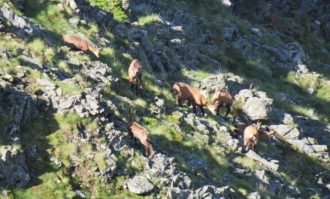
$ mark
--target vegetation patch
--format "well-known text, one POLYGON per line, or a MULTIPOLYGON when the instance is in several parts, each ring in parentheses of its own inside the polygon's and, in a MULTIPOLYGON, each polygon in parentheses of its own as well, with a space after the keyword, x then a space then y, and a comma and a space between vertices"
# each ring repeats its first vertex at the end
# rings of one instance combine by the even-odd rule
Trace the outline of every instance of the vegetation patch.
POLYGON ((121 7, 122 0, 87 0, 89 1, 93 4, 105 10, 111 11, 114 15, 115 16, 115 20, 120 21, 118 22, 123 22, 127 20, 128 18, 127 14, 125 13, 121 7))

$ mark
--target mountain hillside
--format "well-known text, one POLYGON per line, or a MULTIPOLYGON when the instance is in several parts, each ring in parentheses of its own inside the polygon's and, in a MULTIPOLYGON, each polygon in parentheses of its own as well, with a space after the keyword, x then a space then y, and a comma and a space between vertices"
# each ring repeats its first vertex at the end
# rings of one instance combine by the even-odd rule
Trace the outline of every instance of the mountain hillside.
POLYGON ((248 0, 67 0, 0 0, 0 166, 0 198, 12 199, 23 198, 185 198, 193 199, 206 198, 313 198, 330 199, 330 13, 330 3, 325 0, 257 0, 252 3, 248 0), (214 115, 205 107, 203 116, 199 107, 194 114, 192 103, 179 106, 172 88, 176 82, 183 82, 205 92, 208 104, 218 91, 224 90, 232 94, 234 114, 226 116, 226 108, 220 108, 220 115, 214 115), (252 150, 243 152, 244 140, 237 129, 242 125, 254 125, 261 122, 261 127, 257 153, 252 150), (155 152, 153 157, 146 156, 142 142, 134 140, 128 129, 130 112, 133 120, 148 130, 150 142, 155 152), (142 83, 139 96, 131 87, 128 75, 129 64, 137 58, 142 66, 142 83), (64 35, 74 35, 83 39, 100 50, 100 54, 72 49, 63 40, 64 35), (274 133, 267 137, 265 132, 274 133))

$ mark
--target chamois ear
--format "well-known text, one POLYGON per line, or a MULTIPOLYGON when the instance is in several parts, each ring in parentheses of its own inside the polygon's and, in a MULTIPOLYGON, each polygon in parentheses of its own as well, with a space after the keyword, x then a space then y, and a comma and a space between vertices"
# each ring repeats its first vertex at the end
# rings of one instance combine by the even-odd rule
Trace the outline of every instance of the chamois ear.
POLYGON ((261 126, 261 122, 258 120, 256 125, 259 130, 261 126))
POLYGON ((206 98, 208 98, 209 92, 210 92, 210 88, 205 88, 207 89, 201 90, 201 94, 206 98))

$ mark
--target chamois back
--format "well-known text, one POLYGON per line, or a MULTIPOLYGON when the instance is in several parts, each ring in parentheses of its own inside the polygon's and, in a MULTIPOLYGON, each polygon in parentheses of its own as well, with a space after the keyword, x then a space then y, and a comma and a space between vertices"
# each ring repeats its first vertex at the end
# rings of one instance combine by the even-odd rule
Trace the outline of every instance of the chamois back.
POLYGON ((187 100, 193 104, 201 106, 206 106, 208 103, 205 97, 201 92, 199 89, 192 87, 185 83, 179 82, 181 83, 175 83, 173 86, 173 90, 177 97, 181 101, 187 100))

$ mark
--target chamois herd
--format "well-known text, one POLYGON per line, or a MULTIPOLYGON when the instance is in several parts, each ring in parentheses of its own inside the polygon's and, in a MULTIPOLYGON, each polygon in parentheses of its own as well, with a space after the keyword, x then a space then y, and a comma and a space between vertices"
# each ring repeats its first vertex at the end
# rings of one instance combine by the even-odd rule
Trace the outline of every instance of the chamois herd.
MULTIPOLYGON (((179 106, 182 106, 185 101, 187 101, 189 106, 192 105, 193 111, 196 114, 196 107, 199 107, 203 117, 205 116, 204 107, 205 107, 214 115, 219 115, 221 107, 228 109, 225 115, 225 119, 230 112, 233 117, 233 123, 235 123, 236 114, 235 114, 233 106, 234 98, 228 91, 218 91, 213 97, 209 103, 207 99, 209 91, 208 89, 202 91, 196 88, 192 87, 185 83, 179 82, 173 85, 172 90, 175 95, 176 100, 179 106)), ((261 136, 268 137, 278 134, 272 129, 267 132, 261 132, 261 123, 259 122, 254 125, 249 125, 245 124, 236 126, 234 131, 232 132, 233 136, 243 136, 243 143, 242 152, 246 152, 249 148, 256 152, 258 151, 257 147, 258 141, 261 136)), ((153 147, 151 143, 148 130, 137 123, 132 121, 133 112, 129 109, 127 125, 128 132, 130 133, 131 137, 135 139, 135 145, 138 139, 145 148, 145 154, 150 156, 148 157, 153 159, 154 153, 153 147)), ((135 91, 136 95, 141 94, 142 84, 142 71, 143 67, 138 59, 134 59, 129 66, 128 71, 128 79, 130 83, 130 88, 135 91)), ((93 46, 90 42, 73 35, 65 35, 62 39, 69 47, 86 52, 89 51, 93 53, 98 58, 101 49, 93 46)))

